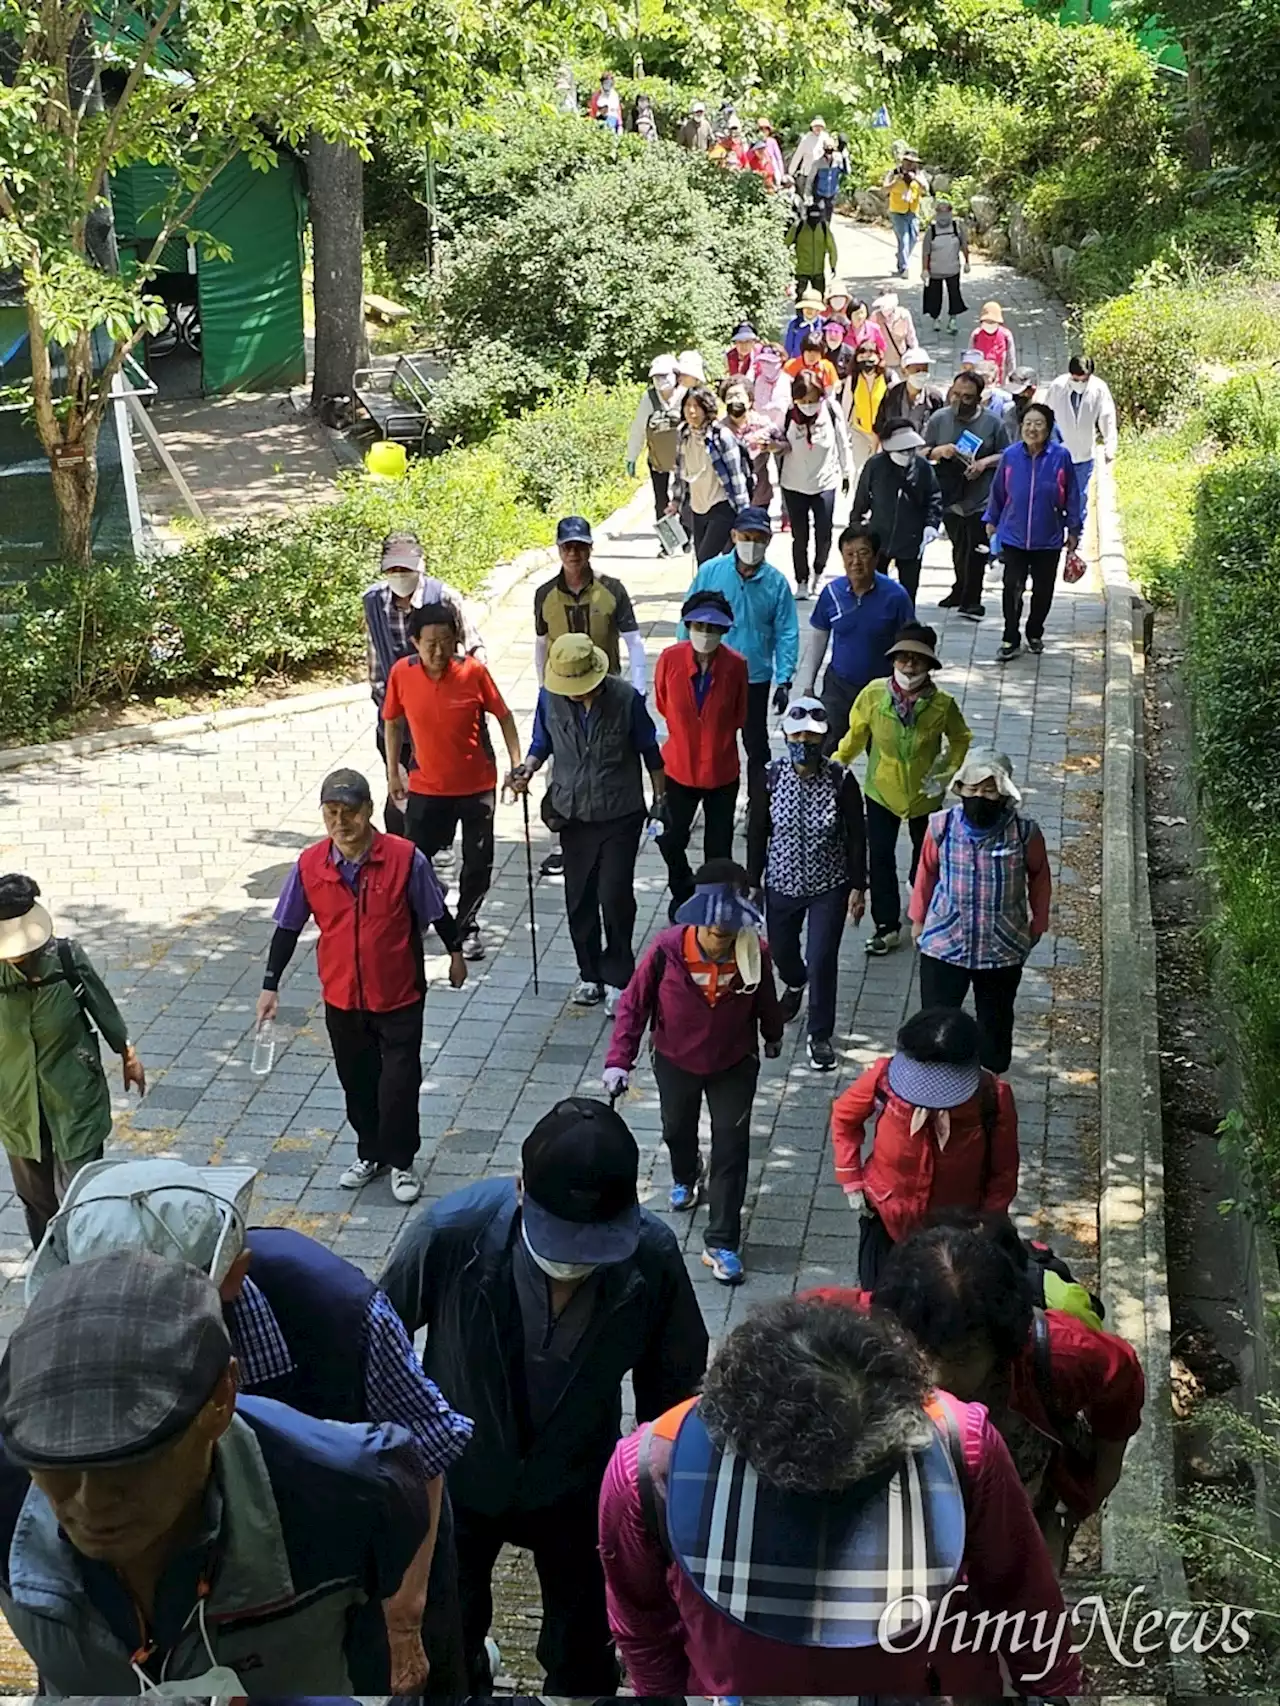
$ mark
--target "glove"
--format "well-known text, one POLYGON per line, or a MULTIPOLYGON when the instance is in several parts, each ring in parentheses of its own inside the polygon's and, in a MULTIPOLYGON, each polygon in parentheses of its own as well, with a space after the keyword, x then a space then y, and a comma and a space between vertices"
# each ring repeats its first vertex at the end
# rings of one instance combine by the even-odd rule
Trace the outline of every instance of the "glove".
POLYGON ((647 811, 647 821, 660 824, 664 827, 669 826, 669 807, 665 795, 655 796, 647 811))
POLYGON ((782 1048, 782 1043, 780 1039, 766 1040, 764 1047, 764 1053, 766 1058, 771 1059, 775 1059, 780 1056, 782 1048))
POLYGON ((849 1190, 845 1193, 848 1207, 856 1214, 860 1216, 865 1213, 865 1198, 863 1192, 856 1190, 849 1190))
POLYGON ((611 1097, 625 1093, 629 1088, 629 1074, 627 1070, 616 1067, 605 1067, 602 1076, 603 1083, 606 1091, 611 1097))
POLYGON ((786 708, 791 696, 791 682, 779 683, 775 689, 772 701, 773 710, 778 714, 782 713, 786 708))

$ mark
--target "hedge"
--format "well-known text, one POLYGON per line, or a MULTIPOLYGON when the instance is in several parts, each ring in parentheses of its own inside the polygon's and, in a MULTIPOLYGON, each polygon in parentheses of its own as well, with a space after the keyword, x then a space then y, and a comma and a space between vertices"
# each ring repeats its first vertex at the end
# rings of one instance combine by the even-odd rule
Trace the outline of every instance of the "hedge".
POLYGON ((390 530, 408 527, 420 534, 431 565, 463 591, 476 589, 496 564, 553 538, 555 516, 572 510, 601 520, 634 489, 623 465, 626 435, 638 392, 628 385, 611 390, 596 387, 533 413, 492 442, 412 462, 404 482, 386 483, 355 473, 343 475, 337 500, 292 516, 203 536, 173 555, 147 561, 98 562, 87 573, 56 565, 30 584, 0 588, 0 739, 16 745, 57 733, 70 714, 140 696, 280 681, 317 667, 358 669, 365 649, 359 595, 376 576, 378 539, 390 530))

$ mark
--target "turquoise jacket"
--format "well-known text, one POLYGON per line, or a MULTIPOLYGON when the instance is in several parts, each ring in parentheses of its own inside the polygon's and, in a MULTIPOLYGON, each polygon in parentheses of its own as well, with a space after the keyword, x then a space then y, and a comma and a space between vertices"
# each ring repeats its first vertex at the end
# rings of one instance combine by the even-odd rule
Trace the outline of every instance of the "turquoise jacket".
MULTIPOLYGON (((717 590, 727 598, 735 619, 723 642, 746 657, 749 683, 793 682, 798 659, 798 621, 793 594, 785 575, 766 561, 750 579, 744 579, 737 570, 734 550, 701 564, 685 598, 699 591, 717 590)), ((682 622, 677 633, 681 640, 688 638, 686 626, 682 622)))

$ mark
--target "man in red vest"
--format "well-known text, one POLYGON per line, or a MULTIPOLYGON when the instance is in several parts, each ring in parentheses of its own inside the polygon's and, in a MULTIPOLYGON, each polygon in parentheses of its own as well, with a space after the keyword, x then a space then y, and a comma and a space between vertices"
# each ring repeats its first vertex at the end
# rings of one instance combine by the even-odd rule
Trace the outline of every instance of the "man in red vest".
POLYGON ((410 841, 372 828, 373 802, 367 778, 350 768, 333 771, 322 783, 321 806, 328 837, 303 851, 290 875, 273 914, 276 925, 257 1008, 258 1024, 275 1018, 278 1008, 278 984, 309 918, 318 924, 317 965, 337 1072, 345 1093, 347 1116, 358 1137, 358 1158, 340 1175, 340 1185, 356 1190, 390 1167, 392 1194, 399 1203, 412 1203, 422 1190, 413 1162, 420 1143, 418 1107, 425 986, 422 935, 432 923, 450 956, 449 984, 463 985, 467 973, 458 930, 428 860, 410 841))

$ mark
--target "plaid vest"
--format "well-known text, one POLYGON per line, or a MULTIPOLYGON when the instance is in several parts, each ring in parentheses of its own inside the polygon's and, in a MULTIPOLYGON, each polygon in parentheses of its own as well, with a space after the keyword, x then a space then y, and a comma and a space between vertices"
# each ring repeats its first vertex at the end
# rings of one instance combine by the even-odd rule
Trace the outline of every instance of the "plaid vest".
POLYGON ((929 830, 938 848, 939 874, 919 944, 922 954, 977 970, 1022 964, 1031 948, 1027 893, 1026 844, 1037 825, 1014 812, 996 831, 980 836, 968 832, 961 805, 930 815, 929 830))

